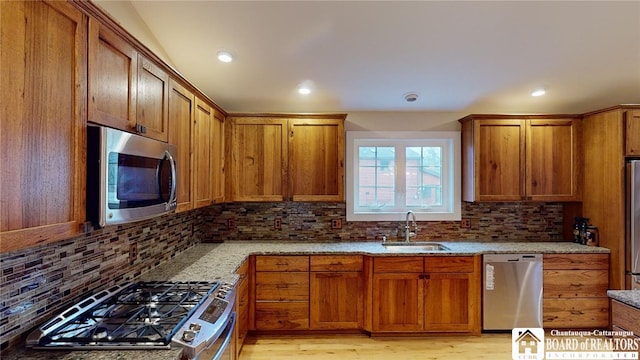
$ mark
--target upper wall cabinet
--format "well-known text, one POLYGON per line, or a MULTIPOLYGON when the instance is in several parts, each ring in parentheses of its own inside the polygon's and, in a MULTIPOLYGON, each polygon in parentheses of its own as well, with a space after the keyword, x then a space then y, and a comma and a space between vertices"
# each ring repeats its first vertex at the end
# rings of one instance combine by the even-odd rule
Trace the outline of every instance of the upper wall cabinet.
POLYGON ((88 117, 90 121, 127 131, 134 131, 148 137, 167 142, 169 78, 165 72, 138 53, 133 46, 118 35, 92 18, 89 22, 89 58, 88 62, 89 72, 89 96, 88 117))
POLYGON ((0 51, 2 105, 0 109, 0 192, 0 251, 4 252, 68 238, 79 234, 85 219, 85 138, 87 91, 86 84, 86 34, 87 18, 70 3, 55 1, 0 1, 2 51, 0 51))
POLYGON ((471 115, 459 120, 462 124, 463 168, 463 200, 472 202, 477 201, 580 201, 582 192, 581 120, 577 117, 526 116, 471 115))
POLYGON ((230 177, 235 181, 227 181, 229 192, 229 199, 233 201, 344 201, 344 123, 345 115, 308 115, 296 117, 289 115, 276 116, 236 115, 229 118, 229 132, 228 151, 231 155, 227 161, 230 177))
POLYGON ((627 110, 625 113, 625 155, 631 157, 636 157, 640 156, 640 110, 627 110))
POLYGON ((193 164, 192 158, 193 130, 193 125, 195 113, 195 97, 193 93, 176 81, 172 79, 170 81, 169 104, 169 143, 177 145, 177 157, 176 161, 177 171, 177 204, 176 211, 180 212, 193 209, 193 178, 192 174, 193 164))

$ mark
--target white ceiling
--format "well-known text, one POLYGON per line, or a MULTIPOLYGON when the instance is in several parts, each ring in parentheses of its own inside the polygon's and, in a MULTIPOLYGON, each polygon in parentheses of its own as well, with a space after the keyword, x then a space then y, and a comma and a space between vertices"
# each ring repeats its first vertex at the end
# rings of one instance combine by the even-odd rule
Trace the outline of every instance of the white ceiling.
POLYGON ((227 112, 306 112, 409 111, 484 113, 582 113, 622 103, 640 103, 640 1, 566 1, 297 1, 131 1, 133 7, 178 70, 227 112), (296 94, 296 86, 305 79, 313 82, 316 91, 307 96, 296 94), (230 50, 235 56, 235 61, 226 65, 215 60, 219 49, 230 50), (547 96, 533 98, 528 94, 539 85, 548 88, 547 96), (403 93, 417 92, 420 98, 413 103, 404 102, 403 93))

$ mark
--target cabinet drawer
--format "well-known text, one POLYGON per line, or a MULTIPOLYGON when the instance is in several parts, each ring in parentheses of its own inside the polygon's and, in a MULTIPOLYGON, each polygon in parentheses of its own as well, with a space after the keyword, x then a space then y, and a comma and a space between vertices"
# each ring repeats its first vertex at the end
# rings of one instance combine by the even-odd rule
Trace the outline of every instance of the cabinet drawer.
POLYGON ((605 297, 603 298, 581 299, 543 299, 543 324, 545 328, 569 328, 578 329, 587 328, 591 329, 596 328, 603 328, 609 326, 609 299, 605 297))
POLYGON ((276 272, 256 272, 255 291, 256 301, 305 301, 309 299, 309 273, 303 272, 280 273, 276 272))
POLYGON ((554 269, 559 270, 572 270, 595 269, 609 269, 609 254, 543 254, 543 269, 548 270, 554 269))
POLYGON ((255 320, 256 330, 304 330, 309 329, 309 302, 257 302, 255 308, 255 320))
POLYGON ((309 256, 256 256, 256 271, 309 271, 309 256))
POLYGON ((622 303, 616 300, 611 300, 612 324, 617 327, 621 328, 627 331, 632 331, 636 336, 640 336, 640 309, 638 309, 622 303))
POLYGON ((363 257, 350 255, 336 256, 310 256, 310 267, 311 271, 331 271, 329 272, 338 271, 362 271, 363 267, 363 257))
POLYGON ((543 270, 543 285, 545 298, 564 298, 587 297, 605 297, 608 287, 608 270, 543 270))
POLYGON ((469 273, 474 272, 474 256, 433 256, 424 258, 424 272, 429 273, 439 272, 450 273, 469 273))
POLYGON ((378 257, 374 258, 374 273, 420 273, 424 271, 423 264, 423 257, 402 257, 378 257))

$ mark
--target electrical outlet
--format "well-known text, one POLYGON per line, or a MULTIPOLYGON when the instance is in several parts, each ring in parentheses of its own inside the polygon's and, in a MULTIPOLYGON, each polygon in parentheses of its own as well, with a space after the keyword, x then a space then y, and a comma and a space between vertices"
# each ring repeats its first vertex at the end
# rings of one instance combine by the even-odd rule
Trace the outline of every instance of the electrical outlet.
POLYGON ((227 219, 226 223, 227 225, 227 229, 234 229, 236 225, 235 224, 235 220, 233 219, 227 219))
POLYGON ((332 219, 331 222, 331 228, 334 229, 341 229, 342 227, 342 223, 341 219, 332 219))
POLYGON ((462 219, 460 223, 460 227, 463 228, 470 228, 471 226, 471 224, 470 219, 462 219))
POLYGON ((132 263, 136 261, 138 256, 138 254, 137 243, 131 243, 129 247, 129 262, 132 263))
POLYGON ((275 220, 274 218, 274 229, 280 230, 282 226, 282 220, 280 218, 276 218, 275 220))

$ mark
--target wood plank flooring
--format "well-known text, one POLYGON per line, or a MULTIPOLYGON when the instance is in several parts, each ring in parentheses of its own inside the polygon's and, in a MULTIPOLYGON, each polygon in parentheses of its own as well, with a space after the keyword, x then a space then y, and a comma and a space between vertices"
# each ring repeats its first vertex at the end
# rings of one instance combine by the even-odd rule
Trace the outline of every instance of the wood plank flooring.
POLYGON ((479 336, 447 336, 411 338, 396 337, 392 338, 371 338, 365 335, 331 335, 267 336, 262 335, 258 337, 249 336, 246 340, 239 360, 324 360, 328 359, 349 360, 361 359, 374 360, 426 360, 443 359, 488 360, 511 359, 511 333, 503 334, 483 334, 479 336))

